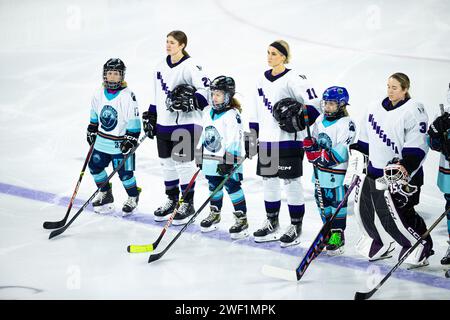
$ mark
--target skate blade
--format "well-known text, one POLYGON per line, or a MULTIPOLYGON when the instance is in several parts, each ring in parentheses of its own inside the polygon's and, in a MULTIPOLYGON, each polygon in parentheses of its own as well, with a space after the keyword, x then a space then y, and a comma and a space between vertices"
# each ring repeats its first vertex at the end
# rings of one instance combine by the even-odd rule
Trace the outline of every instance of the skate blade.
POLYGON ((134 209, 130 212, 128 212, 122 211, 122 217, 126 217, 132 215, 136 210, 136 208, 134 209))
POLYGON ((164 222, 169 220, 170 216, 170 214, 169 214, 165 216, 154 216, 154 221, 159 222, 164 222))
POLYGON ((417 264, 407 264, 407 270, 412 270, 417 269, 428 266, 429 264, 429 262, 425 262, 427 263, 417 264))
MULTIPOLYGON (((179 220, 175 220, 175 218, 172 222, 172 224, 175 226, 179 226, 184 225, 190 220, 192 216, 189 216, 189 217, 179 220)), ((195 221, 196 220, 192 221, 195 222, 195 221)))
POLYGON ((206 232, 211 232, 217 230, 218 228, 217 224, 215 224, 209 227, 201 227, 201 232, 208 233, 206 232))
POLYGON ((262 237, 254 237, 254 241, 257 243, 269 242, 274 241, 279 241, 281 237, 281 235, 277 234, 272 234, 262 237))
POLYGON ((298 239, 295 240, 289 243, 281 242, 280 240, 280 247, 284 248, 297 245, 300 244, 300 240, 298 239))
POLYGON ((106 205, 94 207, 94 212, 98 214, 108 214, 114 211, 114 205, 112 204, 104 204, 106 205))
POLYGON ((238 240, 243 239, 249 237, 249 233, 248 230, 244 230, 239 233, 230 233, 230 238, 233 240, 238 240))

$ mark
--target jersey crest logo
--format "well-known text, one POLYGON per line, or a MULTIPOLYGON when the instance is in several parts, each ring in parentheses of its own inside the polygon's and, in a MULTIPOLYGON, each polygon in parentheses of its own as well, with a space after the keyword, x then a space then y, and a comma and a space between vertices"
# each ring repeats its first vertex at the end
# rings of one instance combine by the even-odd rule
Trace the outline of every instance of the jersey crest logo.
POLYGON ((109 105, 105 105, 102 109, 100 116, 101 128, 105 130, 106 131, 111 131, 117 126, 118 120, 118 114, 116 110, 111 106, 109 105))
POLYGON ((332 141, 330 137, 325 133, 319 133, 317 141, 318 145, 322 148, 326 150, 331 150, 332 148, 332 141))
POLYGON ((218 152, 221 148, 221 142, 222 138, 217 130, 214 126, 207 126, 205 129, 205 136, 204 145, 207 150, 211 152, 218 152))

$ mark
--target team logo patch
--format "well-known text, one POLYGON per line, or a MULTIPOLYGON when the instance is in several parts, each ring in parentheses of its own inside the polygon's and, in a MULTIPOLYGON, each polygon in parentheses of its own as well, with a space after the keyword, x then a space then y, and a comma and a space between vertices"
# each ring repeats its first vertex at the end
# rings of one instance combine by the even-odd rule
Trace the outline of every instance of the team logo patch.
POLYGON ((105 105, 102 109, 100 116, 101 127, 106 131, 111 131, 117 126, 118 120, 118 114, 116 110, 111 106, 109 105, 105 105))
POLYGON ((325 133, 319 133, 317 141, 318 145, 322 148, 326 150, 330 150, 332 147, 332 141, 330 137, 325 133))
POLYGON ((240 114, 236 114, 236 120, 238 124, 241 124, 241 119, 239 115, 240 114))
POLYGON ((205 138, 204 145, 207 150, 211 152, 218 152, 221 148, 221 142, 222 138, 217 130, 214 126, 209 126, 205 128, 205 138))

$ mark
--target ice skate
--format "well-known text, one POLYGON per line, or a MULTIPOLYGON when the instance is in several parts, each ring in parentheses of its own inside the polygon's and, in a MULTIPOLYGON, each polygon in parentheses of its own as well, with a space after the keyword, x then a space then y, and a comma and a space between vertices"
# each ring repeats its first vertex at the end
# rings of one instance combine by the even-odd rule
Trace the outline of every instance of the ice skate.
POLYGON ((277 241, 281 238, 278 232, 279 228, 279 224, 278 217, 274 217, 276 218, 267 218, 264 223, 263 227, 259 229, 253 233, 254 239, 255 242, 260 243, 262 242, 277 241))
POLYGON ((220 210, 216 207, 218 206, 210 206, 210 213, 207 218, 203 219, 200 224, 202 233, 203 232, 210 232, 216 230, 217 230, 220 219, 221 221, 220 210))
POLYGON ((158 222, 167 221, 177 206, 178 200, 177 200, 173 198, 168 198, 166 202, 160 207, 158 209, 154 211, 154 220, 158 222))
POLYGON ((340 255, 344 253, 344 249, 345 241, 344 231, 341 229, 332 229, 331 231, 331 235, 326 246, 326 251, 328 255, 333 256, 340 255))
POLYGON ((284 248, 285 247, 287 247, 297 245, 301 242, 299 238, 301 234, 302 229, 302 225, 303 224, 300 223, 296 224, 291 224, 283 235, 281 236, 280 241, 280 246, 284 248))
POLYGON ((112 212, 114 209, 114 199, 111 186, 110 187, 107 191, 100 191, 95 198, 92 203, 93 209, 94 207, 94 212, 101 214, 106 214, 112 212))
POLYGON ((249 236, 247 218, 246 213, 240 210, 238 211, 233 212, 233 214, 235 218, 235 223, 229 230, 230 235, 231 239, 236 240, 245 238, 249 236))
POLYGON ((195 210, 192 202, 183 202, 177 210, 177 212, 175 215, 172 223, 177 226, 186 224, 194 213, 195 213, 195 210))

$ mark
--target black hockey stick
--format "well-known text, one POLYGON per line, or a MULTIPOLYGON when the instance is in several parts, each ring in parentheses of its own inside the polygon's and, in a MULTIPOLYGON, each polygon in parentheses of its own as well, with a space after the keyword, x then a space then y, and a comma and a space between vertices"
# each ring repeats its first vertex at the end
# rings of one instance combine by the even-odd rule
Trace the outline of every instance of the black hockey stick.
POLYGON ((388 279, 393 273, 404 261, 411 253, 430 233, 439 223, 450 211, 450 208, 443 213, 441 215, 433 224, 417 241, 402 257, 392 269, 388 273, 378 284, 377 286, 368 292, 356 292, 354 298, 356 300, 365 300, 370 298, 388 279))
POLYGON ((49 238, 50 239, 63 233, 74 221, 88 205, 92 200, 100 191, 103 187, 107 185, 112 177, 123 167, 126 162, 135 152, 139 146, 140 146, 144 139, 148 137, 147 132, 140 140, 130 151, 119 164, 111 173, 106 180, 91 196, 83 205, 66 225, 59 229, 55 230, 50 233, 49 238))
POLYGON ((262 269, 262 273, 268 276, 293 281, 299 281, 313 260, 322 252, 329 235, 333 221, 347 200, 354 187, 360 182, 360 177, 354 174, 353 180, 343 199, 332 216, 324 224, 297 268, 295 271, 272 266, 268 265, 264 265, 262 269))
POLYGON ((220 183, 198 210, 197 210, 186 224, 182 228, 167 246, 160 252, 149 256, 148 263, 158 260, 162 257, 175 242, 181 235, 186 229, 189 225, 193 223, 195 219, 204 208, 210 201, 214 195, 222 189, 224 185, 229 179, 232 176, 245 160, 244 157, 232 170, 229 175, 225 176, 221 183, 220 183))
MULTIPOLYGON (((321 211, 322 216, 325 217, 325 211, 323 201, 323 197, 318 176, 318 170, 315 164, 313 164, 313 169, 315 181, 315 190, 316 190, 319 202, 319 206, 321 211)), ((304 117, 307 131, 307 135, 310 140, 312 138, 310 129, 309 118, 307 111, 306 104, 304 108, 304 117)))
POLYGON ((93 151, 94 144, 91 144, 86 158, 84 163, 77 183, 71 199, 66 213, 63 219, 59 221, 45 221, 43 224, 43 228, 46 229, 57 229, 63 226, 66 222, 68 218, 76 196, 83 177, 85 172, 85 170, 90 159, 93 151))
POLYGON ((176 214, 178 209, 183 202, 185 197, 192 187, 201 169, 198 169, 193 176, 190 181, 188 185, 184 191, 175 208, 171 214, 163 229, 160 234, 156 241, 151 244, 139 245, 129 245, 126 250, 130 253, 139 253, 150 252, 155 250, 162 239, 167 230, 170 226, 176 214))

